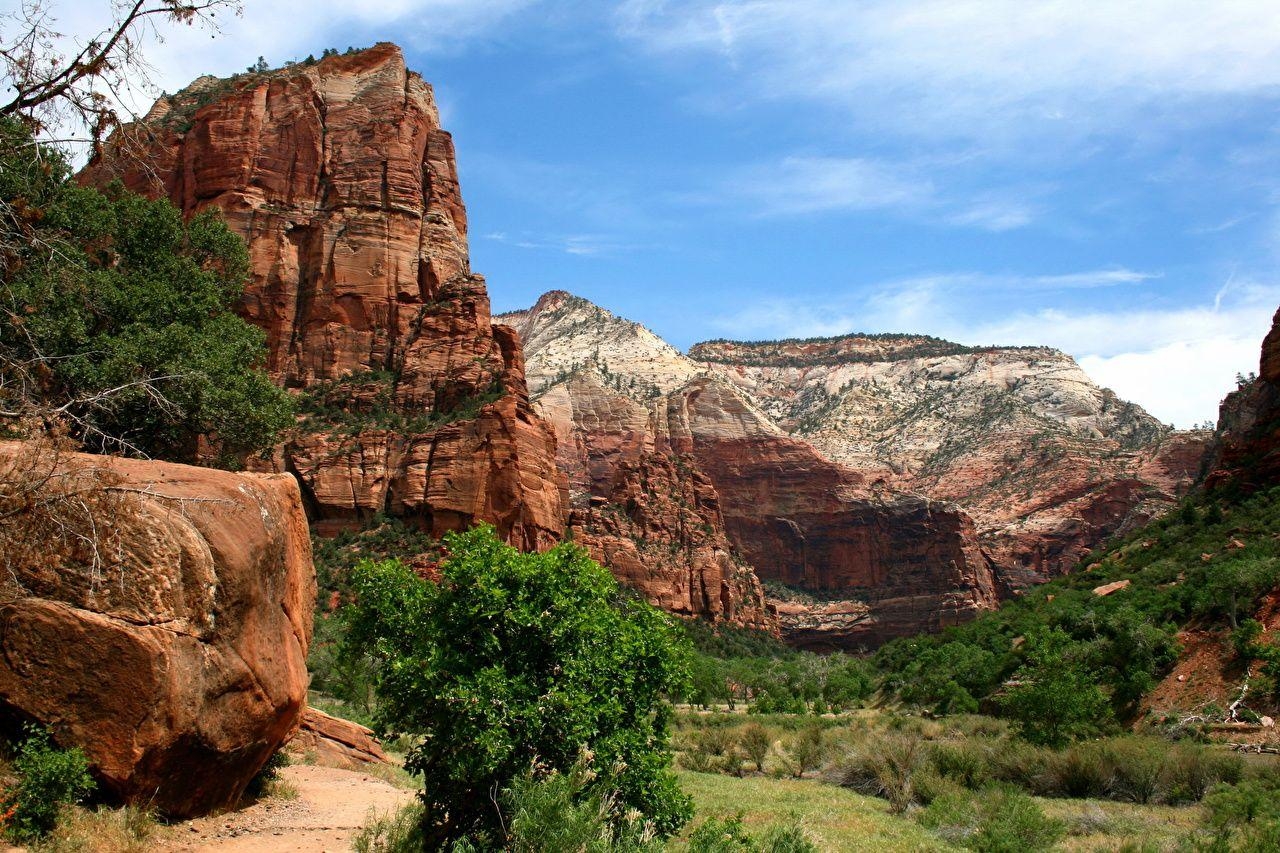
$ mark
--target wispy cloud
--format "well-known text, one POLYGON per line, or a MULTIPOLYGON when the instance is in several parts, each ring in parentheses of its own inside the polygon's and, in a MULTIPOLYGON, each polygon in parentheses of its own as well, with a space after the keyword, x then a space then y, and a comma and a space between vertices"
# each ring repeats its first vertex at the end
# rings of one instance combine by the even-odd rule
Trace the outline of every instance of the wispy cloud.
POLYGON ((737 171, 721 187, 725 193, 754 203, 754 212, 758 215, 788 215, 843 210, 868 210, 885 208, 914 209, 931 202, 934 192, 931 182, 911 173, 908 168, 866 158, 800 157, 792 156, 775 163, 754 165, 737 171))
POLYGON ((701 53, 720 57, 750 79, 750 90, 759 96, 816 99, 840 105, 865 121, 883 123, 908 133, 988 137, 994 126, 1013 131, 1051 127, 1070 132, 1115 121, 1161 100, 1267 92, 1280 83, 1280 5, 1256 0, 1133 0, 1125 3, 1091 0, 871 0, 856 4, 811 0, 705 0, 683 3, 634 0, 621 5, 617 19, 622 35, 658 54, 701 53))
POLYGON ((513 235, 502 232, 493 232, 482 235, 484 239, 523 249, 558 252, 581 257, 611 256, 639 250, 643 246, 623 241, 603 234, 534 235, 527 234, 513 235))

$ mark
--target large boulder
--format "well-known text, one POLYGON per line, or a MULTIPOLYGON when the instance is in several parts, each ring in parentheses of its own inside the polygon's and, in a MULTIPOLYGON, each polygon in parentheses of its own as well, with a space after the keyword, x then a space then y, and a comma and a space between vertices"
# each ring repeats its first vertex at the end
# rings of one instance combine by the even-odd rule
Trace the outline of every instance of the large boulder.
POLYGON ((306 661, 316 589, 308 532, 297 482, 288 475, 238 474, 181 465, 58 452, 50 445, 0 442, 0 627, 0 720, 11 726, 31 721, 49 728, 59 743, 83 748, 104 791, 122 801, 150 805, 169 815, 188 816, 234 805, 263 764, 295 730, 306 701, 306 661))

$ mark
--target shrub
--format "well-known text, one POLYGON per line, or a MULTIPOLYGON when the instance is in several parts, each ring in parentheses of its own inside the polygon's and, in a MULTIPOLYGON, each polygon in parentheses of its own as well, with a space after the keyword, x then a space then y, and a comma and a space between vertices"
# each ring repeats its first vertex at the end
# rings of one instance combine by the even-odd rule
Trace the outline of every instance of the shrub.
POLYGON ((101 808, 92 811, 78 807, 64 807, 56 826, 38 845, 38 853, 83 853, 90 850, 96 853, 149 853, 156 848, 156 836, 161 835, 153 813, 134 806, 125 806, 119 809, 101 808))
POLYGON ((267 796, 276 795, 291 788, 282 788, 281 770, 290 765, 289 757, 282 747, 271 755, 257 774, 251 778, 245 789, 244 798, 248 800, 254 800, 267 796))
POLYGON ((753 762, 757 771, 763 771, 765 762, 772 745, 772 738, 767 730, 759 724, 753 723, 746 726, 741 732, 740 741, 742 747, 749 760, 753 762))
POLYGON ((1162 783, 1166 793, 1166 800, 1173 804, 1200 801, 1214 785, 1222 782, 1233 784, 1241 779, 1243 772, 1243 762, 1238 755, 1215 752, 1203 745, 1190 743, 1180 743, 1172 751, 1164 768, 1162 783))
POLYGON ((79 802, 93 790, 94 784, 89 774, 87 758, 79 748, 60 749, 53 745, 46 730, 31 727, 27 731, 27 738, 18 749, 12 768, 19 777, 16 785, 4 793, 3 806, 8 815, 7 834, 17 841, 39 840, 55 828, 61 807, 79 802))
POLYGON ((569 771, 539 774, 537 766, 522 774, 502 795, 503 812, 507 815, 507 839, 504 849, 518 853, 540 853, 544 851, 636 851, 660 849, 661 845, 653 839, 652 827, 646 821, 617 814, 617 791, 593 790, 591 784, 595 776, 590 757, 584 754, 569 771))
POLYGON ((789 740, 784 747, 788 766, 795 777, 800 778, 806 772, 817 769, 824 763, 827 753, 827 742, 824 729, 819 726, 811 726, 789 740))
POLYGON ((1168 743, 1148 738, 1130 737, 1113 740, 1109 745, 1115 774, 1114 781, 1116 794, 1140 804, 1146 804, 1154 801, 1160 791, 1160 784, 1169 748, 1168 743))
POLYGON ((425 814, 423 806, 416 802, 405 806, 391 815, 381 815, 371 811, 363 827, 353 838, 353 850, 357 853, 420 853, 427 848, 423 833, 425 814))
POLYGON ((1103 742, 1089 742, 1074 745, 1052 756, 1048 763, 1046 793, 1075 798, 1105 798, 1111 791, 1115 774, 1113 763, 1107 747, 1103 742))
POLYGON ((739 851, 752 851, 756 849, 754 840, 743 825, 743 816, 740 814, 722 819, 712 817, 707 819, 690 834, 687 847, 688 853, 739 853, 739 851))
POLYGON ((842 773, 841 784, 862 793, 887 799, 894 813, 902 813, 916 800, 915 777, 926 765, 926 755, 920 738, 910 734, 892 734, 866 740, 847 760, 842 773))
POLYGON ((760 846, 762 853, 819 853, 819 848, 810 838, 800 823, 794 819, 784 823, 773 825, 765 832, 760 846))
POLYGON ((1060 821, 1049 818, 1029 796, 1019 792, 1002 790, 992 792, 983 798, 980 805, 981 822, 976 832, 965 841, 965 846, 980 853, 1027 853, 1052 849, 1066 833, 1066 826, 1060 821))
POLYGON ((938 774, 967 788, 976 789, 983 787, 992 779, 989 752, 991 744, 986 739, 967 738, 959 741, 929 743, 927 752, 930 761, 938 774))
POLYGON ((353 573, 354 604, 348 643, 377 660, 378 724, 385 733, 422 736, 407 754, 406 769, 423 777, 427 843, 438 848, 463 836, 498 835, 502 829, 489 792, 505 789, 537 759, 549 770, 568 771, 585 748, 591 752, 600 774, 588 792, 616 791, 618 815, 636 809, 661 837, 672 834, 690 818, 693 807, 671 773, 667 733, 670 708, 667 698, 685 685, 687 652, 669 617, 621 590, 614 578, 571 542, 542 553, 523 554, 498 540, 492 527, 484 526, 444 537, 448 556, 438 585, 423 580, 399 561, 361 562, 353 573))

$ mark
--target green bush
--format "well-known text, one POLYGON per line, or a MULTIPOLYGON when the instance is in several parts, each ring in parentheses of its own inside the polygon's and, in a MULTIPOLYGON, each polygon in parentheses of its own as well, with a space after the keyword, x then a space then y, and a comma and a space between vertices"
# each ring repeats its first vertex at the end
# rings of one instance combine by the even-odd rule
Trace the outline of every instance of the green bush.
POLYGON ((1115 770, 1110 752, 1105 742, 1096 741, 1076 744, 1053 755, 1048 761, 1045 793, 1074 798, 1105 798, 1111 793, 1115 775, 1115 770))
POLYGON ((1168 742, 1149 738, 1128 737, 1112 740, 1109 745, 1112 765, 1114 769, 1114 788, 1116 795, 1140 804, 1146 804, 1154 801, 1160 793, 1162 778, 1169 750, 1168 742))
POLYGON ((1237 755, 1217 752, 1201 744, 1179 743, 1169 754, 1162 777, 1166 801, 1172 804, 1196 802, 1202 799, 1210 789, 1219 783, 1235 784, 1242 778, 1244 766, 1241 758, 1237 755))
POLYGON ((841 784, 863 794, 882 797, 889 801, 891 810, 897 813, 905 812, 912 803, 917 801, 916 776, 927 768, 928 755, 920 738, 912 734, 893 733, 865 739, 845 761, 841 769, 841 784))
POLYGON ((439 847, 465 836, 497 836, 503 831, 489 792, 505 789, 536 760, 549 771, 567 772, 585 749, 592 754, 599 773, 589 792, 616 791, 617 817, 635 809, 660 838, 676 832, 691 816, 692 806, 671 772, 667 727, 671 712, 667 697, 683 688, 687 675, 686 650, 669 617, 621 590, 613 577, 570 542, 540 554, 523 554, 498 540, 491 526, 445 537, 447 552, 438 585, 424 580, 398 561, 362 562, 354 571, 349 647, 377 661, 378 724, 383 733, 421 736, 406 756, 405 768, 423 778, 427 843, 439 847))
POLYGON ((55 828, 61 807, 81 801, 94 789, 94 783, 88 771, 88 760, 79 748, 59 749, 52 742, 47 731, 32 727, 27 730, 27 737, 19 747, 12 767, 18 778, 17 784, 3 794, 3 808, 10 815, 5 826, 7 835, 17 841, 29 842, 40 839, 55 828))
POLYGON ((796 778, 802 777, 805 772, 815 770, 822 766, 827 757, 828 745, 825 730, 819 726, 810 726, 784 743, 784 756, 789 769, 796 778))
POLYGON ((965 841, 965 846, 980 853, 1028 853, 1052 849, 1066 833, 1066 826, 1060 821, 1047 817, 1036 803, 1028 796, 1018 791, 993 791, 983 798, 980 805, 981 820, 977 831, 965 841))
POLYGON ((1001 707, 1009 716, 1018 721, 1020 734, 1033 743, 1057 747, 1075 739, 1094 735, 1107 726, 1112 714, 1107 699, 1097 685, 1098 679, 1076 656, 1071 638, 1061 629, 1041 632, 1026 640, 1026 660, 1017 675, 1018 684, 1001 699, 1001 707))
POLYGON ((767 729, 757 723, 748 724, 740 733, 740 744, 747 757, 755 766, 757 771, 763 771, 765 761, 771 749, 773 739, 767 729))
POLYGON ((756 850, 754 839, 746 830, 743 821, 743 814, 739 814, 722 819, 713 817, 708 818, 691 833, 688 840, 688 853, 737 853, 756 850))
POLYGON ((423 834, 426 812, 420 803, 414 802, 389 815, 381 815, 371 812, 360 831, 353 837, 353 850, 357 853, 421 853, 428 848, 423 834))

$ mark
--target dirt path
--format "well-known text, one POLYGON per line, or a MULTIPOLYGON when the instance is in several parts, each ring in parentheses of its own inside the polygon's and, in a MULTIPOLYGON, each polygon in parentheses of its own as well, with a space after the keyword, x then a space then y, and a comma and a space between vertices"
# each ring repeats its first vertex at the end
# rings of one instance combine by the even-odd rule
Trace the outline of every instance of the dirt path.
POLYGON ((237 812, 201 818, 174 825, 162 849, 171 853, 320 853, 338 853, 349 850, 356 831, 367 822, 371 811, 389 813, 413 799, 413 792, 395 787, 375 777, 357 772, 317 766, 294 765, 282 769, 282 778, 299 792, 296 799, 270 798, 237 812))

